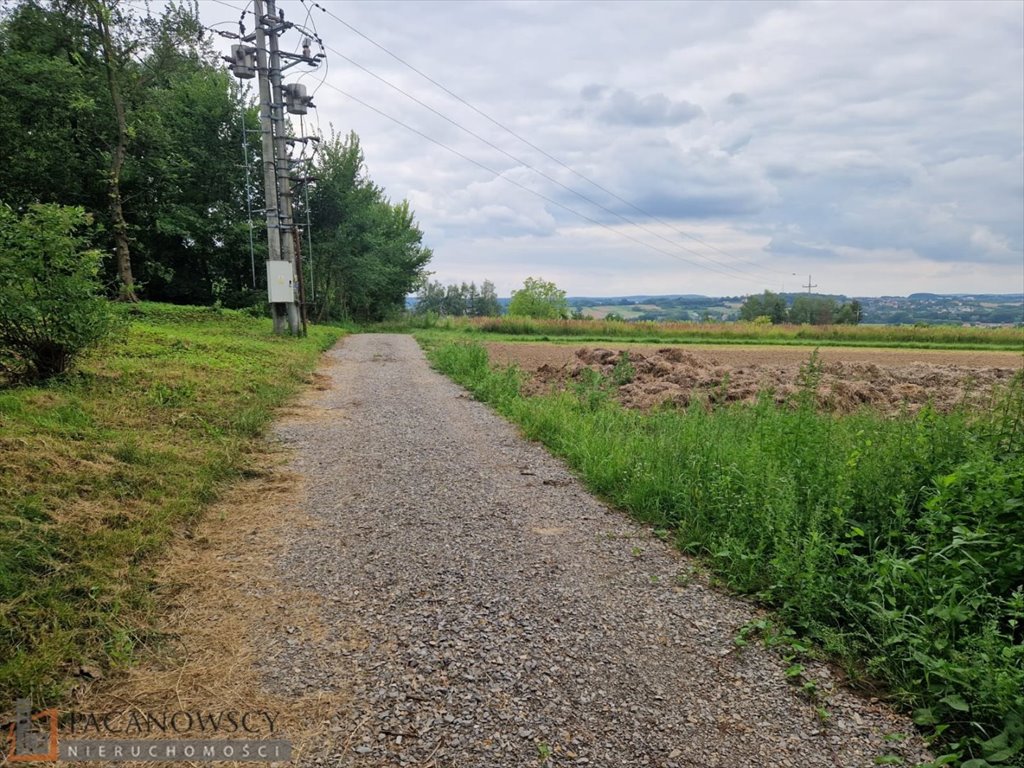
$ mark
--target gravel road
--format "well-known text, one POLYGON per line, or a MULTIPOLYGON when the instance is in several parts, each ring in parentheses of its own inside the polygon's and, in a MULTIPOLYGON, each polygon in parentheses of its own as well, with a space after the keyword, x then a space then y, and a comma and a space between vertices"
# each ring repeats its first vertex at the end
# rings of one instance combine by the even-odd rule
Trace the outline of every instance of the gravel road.
POLYGON ((431 368, 409 335, 353 335, 328 354, 323 388, 305 403, 304 416, 286 419, 276 430, 297 456, 293 467, 306 479, 305 505, 314 525, 295 528, 277 566, 288 587, 322 595, 322 632, 267 638, 268 661, 263 673, 274 690, 287 694, 350 689, 351 706, 330 718, 321 740, 299 758, 300 765, 484 768, 581 765, 607 767, 871 766, 879 755, 901 755, 912 765, 927 756, 908 722, 877 702, 843 691, 825 666, 812 665, 810 673, 825 693, 822 702, 811 702, 785 679, 786 662, 756 643, 738 651, 732 638, 757 613, 750 605, 711 587, 690 560, 591 496, 560 462, 518 436, 515 429, 431 368))

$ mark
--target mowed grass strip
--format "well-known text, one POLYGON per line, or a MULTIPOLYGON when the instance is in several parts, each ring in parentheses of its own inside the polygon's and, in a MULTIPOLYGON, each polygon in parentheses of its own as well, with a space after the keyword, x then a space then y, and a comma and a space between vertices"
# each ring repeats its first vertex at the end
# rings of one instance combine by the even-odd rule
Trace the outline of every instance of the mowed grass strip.
POLYGON ((834 325, 826 326, 796 325, 767 325, 745 322, 717 323, 680 322, 630 322, 599 320, 548 320, 505 316, 498 318, 443 318, 415 316, 400 323, 381 324, 366 330, 430 330, 465 333, 469 338, 483 336, 495 340, 566 340, 572 343, 597 342, 787 345, 873 347, 891 348, 1003 350, 1024 353, 1024 328, 1016 327, 990 328, 986 327, 936 326, 834 325))
POLYGON ((0 711, 21 695, 49 704, 65 693, 69 679, 82 665, 100 670, 126 663, 144 634, 154 605, 148 559, 165 548, 173 533, 194 522, 224 483, 245 473, 248 457, 277 408, 307 380, 321 353, 342 335, 341 328, 312 326, 306 339, 274 337, 269 321, 228 310, 144 304, 123 309, 128 324, 117 337, 83 359, 75 371, 45 386, 0 389, 0 711))
MULTIPOLYGON (((522 374, 516 367, 492 368, 481 345, 438 341, 432 333, 424 340, 432 363, 568 462, 594 492, 670 537, 685 551, 702 557, 724 583, 775 609, 778 624, 747 628, 739 640, 758 630, 771 634, 795 656, 810 650, 807 640, 843 663, 852 679, 877 690, 878 682, 947 752, 946 764, 989 759, 993 765, 1022 765, 1024 756, 1024 380, 1020 375, 988 410, 941 414, 926 408, 915 415, 887 418, 868 409, 842 417, 816 411, 814 395, 820 370, 812 357, 801 371, 804 388, 787 407, 763 397, 755 406, 665 408, 648 413, 624 409, 613 399, 615 380, 630 377, 627 365, 606 378, 597 373, 566 391, 531 397, 521 395, 522 374)), ((814 680, 800 680, 806 692, 814 694, 814 680)))

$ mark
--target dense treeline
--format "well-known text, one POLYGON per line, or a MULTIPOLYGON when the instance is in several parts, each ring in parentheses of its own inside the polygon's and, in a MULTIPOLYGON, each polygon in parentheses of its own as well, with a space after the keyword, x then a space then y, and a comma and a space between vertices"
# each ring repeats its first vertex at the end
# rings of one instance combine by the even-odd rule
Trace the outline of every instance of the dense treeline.
MULTIPOLYGON (((89 244, 106 255, 101 273, 108 295, 185 303, 264 306, 266 233, 257 217, 251 254, 246 198, 251 193, 255 209, 261 207, 258 141, 248 141, 248 159, 243 148, 243 129, 257 137, 258 113, 251 94, 227 71, 200 22, 196 2, 170 2, 158 13, 138 14, 130 7, 107 0, 20 0, 0 12, 0 139, 0 202, 22 215, 34 202, 82 207, 94 220, 89 244), (252 188, 246 184, 246 160, 252 169, 252 188)), ((311 193, 312 240, 318 259, 308 295, 317 295, 314 317, 372 319, 402 308, 405 295, 417 285, 430 255, 406 202, 392 204, 366 176, 356 136, 330 141, 316 162, 321 184, 311 193)))
POLYGON ((859 324, 863 318, 863 311, 859 300, 854 300, 840 305, 832 297, 814 296, 796 296, 788 307, 785 297, 766 290, 763 294, 749 296, 740 309, 740 320, 769 322, 773 324, 787 323, 818 325, 834 325, 859 324))
POLYGON ((485 279, 481 286, 477 286, 475 282, 444 285, 438 281, 423 282, 417 295, 415 305, 412 310, 414 315, 425 315, 432 314, 442 317, 493 317, 501 315, 501 308, 494 284, 485 279))
POLYGON ((198 20, 196 8, 171 2, 161 16, 136 17, 124 8, 91 0, 70 2, 23 2, 13 7, 0 23, 0 76, 11 86, 0 93, 0 153, 10 161, 0 166, 0 196, 16 210, 34 202, 82 206, 95 219, 94 245, 116 258, 106 260, 103 273, 111 290, 131 294, 137 287, 150 299, 206 303, 212 300, 212 287, 224 283, 243 288, 239 275, 250 272, 244 200, 244 159, 241 152, 242 113, 255 129, 255 113, 243 109, 243 96, 229 75, 218 63, 198 20), (113 206, 115 175, 120 213, 113 206))

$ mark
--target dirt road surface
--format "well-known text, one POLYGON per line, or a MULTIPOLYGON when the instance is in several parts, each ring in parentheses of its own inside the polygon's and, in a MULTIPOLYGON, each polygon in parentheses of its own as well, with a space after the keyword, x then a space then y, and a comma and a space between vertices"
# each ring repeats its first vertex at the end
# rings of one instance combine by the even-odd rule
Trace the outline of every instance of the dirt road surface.
POLYGON ((560 462, 518 436, 515 429, 431 369, 411 336, 356 334, 328 354, 320 385, 275 431, 296 457, 292 466, 306 488, 300 505, 313 521, 286 531, 277 561, 267 565, 283 593, 318 595, 318 630, 292 626, 261 639, 265 654, 260 673, 275 694, 300 697, 346 690, 347 704, 331 715, 299 759, 300 765, 520 768, 531 766, 757 768, 871 766, 879 755, 899 754, 911 765, 926 755, 913 733, 913 726, 876 701, 846 692, 826 667, 812 664, 809 672, 825 693, 813 702, 786 681, 784 660, 755 642, 741 651, 732 641, 740 628, 757 614, 748 604, 712 588, 691 561, 589 495, 560 462))

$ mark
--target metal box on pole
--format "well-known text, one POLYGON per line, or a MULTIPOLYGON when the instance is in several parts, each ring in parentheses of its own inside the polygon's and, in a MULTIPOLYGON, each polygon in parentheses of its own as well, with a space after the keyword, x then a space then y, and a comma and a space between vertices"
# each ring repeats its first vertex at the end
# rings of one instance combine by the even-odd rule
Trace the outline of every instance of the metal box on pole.
POLYGON ((267 260, 267 274, 268 296, 270 303, 289 303, 295 301, 295 287, 293 263, 281 260, 267 260))

